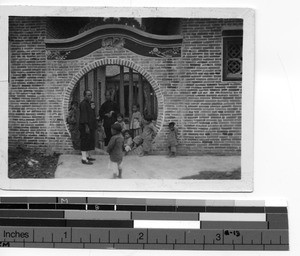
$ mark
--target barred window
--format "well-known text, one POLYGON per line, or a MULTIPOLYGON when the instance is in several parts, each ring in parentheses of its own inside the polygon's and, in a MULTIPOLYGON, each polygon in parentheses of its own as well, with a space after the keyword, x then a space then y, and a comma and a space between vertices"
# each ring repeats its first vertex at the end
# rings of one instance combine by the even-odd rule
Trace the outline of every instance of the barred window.
POLYGON ((241 81, 242 79, 242 64, 243 36, 242 38, 243 31, 241 30, 225 30, 222 32, 223 40, 223 80, 226 81, 241 81))

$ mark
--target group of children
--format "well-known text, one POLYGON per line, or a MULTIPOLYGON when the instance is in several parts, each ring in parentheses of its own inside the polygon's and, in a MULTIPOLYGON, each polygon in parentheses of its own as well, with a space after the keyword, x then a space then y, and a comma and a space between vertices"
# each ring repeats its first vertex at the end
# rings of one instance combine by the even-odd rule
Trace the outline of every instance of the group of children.
MULTIPOLYGON (((129 127, 130 130, 126 129, 126 126, 122 114, 117 114, 117 121, 111 126, 111 130, 112 136, 107 146, 106 150, 110 156, 110 160, 108 168, 113 174, 113 178, 122 178, 122 165, 123 155, 128 153, 141 145, 142 151, 139 156, 147 156, 152 149, 152 144, 157 132, 156 128, 152 121, 153 121, 151 116, 145 116, 143 119, 141 114, 138 109, 138 105, 133 105, 133 112, 129 127)), ((174 121, 169 124, 169 131, 167 139, 168 141, 169 157, 176 157, 176 148, 178 144, 178 131, 176 127, 174 121)), ((98 134, 100 146, 101 149, 104 149, 104 143, 105 135, 104 128, 99 120, 98 127, 98 134)))

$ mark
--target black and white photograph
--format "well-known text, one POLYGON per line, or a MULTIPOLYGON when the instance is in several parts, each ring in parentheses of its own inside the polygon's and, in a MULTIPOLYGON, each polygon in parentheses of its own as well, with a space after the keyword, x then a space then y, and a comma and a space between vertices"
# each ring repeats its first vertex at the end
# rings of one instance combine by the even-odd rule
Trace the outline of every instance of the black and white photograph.
POLYGON ((272 251, 272 255, 300 255, 300 244, 297 240, 299 228, 299 170, 300 118, 299 53, 300 34, 296 24, 300 24, 299 3, 295 0, 280 1, 254 0, 202 0, 198 1, 116 0, 87 1, 0 0, 0 228, 0 255, 45 256, 154 255, 202 255, 254 255, 253 251, 272 251))
POLYGON ((225 190, 251 191, 253 184, 253 101, 254 79, 254 11, 250 9, 200 9, 197 14, 188 8, 162 8, 158 9, 144 8, 76 8, 43 8, 39 14, 37 9, 28 7, 28 13, 21 15, 19 11, 8 12, 6 26, 8 36, 6 44, 8 49, 1 48, 7 58, 8 104, 7 169, 2 174, 4 187, 41 189, 45 188, 58 189, 88 189, 102 191, 124 190, 129 191, 221 191, 225 190))

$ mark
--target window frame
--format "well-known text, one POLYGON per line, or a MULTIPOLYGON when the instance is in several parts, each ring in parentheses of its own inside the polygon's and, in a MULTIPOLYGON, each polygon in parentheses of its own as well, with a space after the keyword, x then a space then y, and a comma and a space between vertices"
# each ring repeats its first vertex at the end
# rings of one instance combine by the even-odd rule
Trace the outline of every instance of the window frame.
POLYGON ((222 48, 223 46, 222 53, 222 64, 223 62, 222 71, 222 80, 225 81, 242 81, 243 69, 243 30, 241 29, 236 29, 234 30, 223 30, 222 33, 222 48), (227 56, 227 52, 228 46, 227 48, 228 43, 234 41, 241 45, 241 67, 242 71, 241 74, 234 75, 229 73, 228 70, 227 66, 227 62, 229 59, 227 56))

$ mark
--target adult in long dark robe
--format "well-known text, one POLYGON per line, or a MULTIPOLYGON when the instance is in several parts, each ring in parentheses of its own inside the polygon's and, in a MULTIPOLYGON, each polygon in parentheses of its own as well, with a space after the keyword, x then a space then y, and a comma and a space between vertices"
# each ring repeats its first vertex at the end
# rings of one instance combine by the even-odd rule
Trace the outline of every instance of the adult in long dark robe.
POLYGON ((111 125, 115 123, 117 120, 117 113, 119 113, 119 109, 118 105, 114 102, 112 101, 111 97, 111 93, 108 91, 106 91, 105 96, 106 101, 101 105, 99 112, 100 119, 103 120, 103 125, 105 132, 106 136, 105 141, 105 146, 107 146, 112 136, 111 131, 111 125))
POLYGON ((91 157, 91 151, 95 149, 95 139, 96 123, 97 125, 95 114, 92 108, 90 103, 92 98, 92 93, 90 90, 86 90, 85 92, 84 90, 84 100, 80 103, 79 110, 80 110, 79 127, 81 143, 82 163, 85 164, 92 164, 92 162, 90 162, 96 160, 95 159, 91 157))

